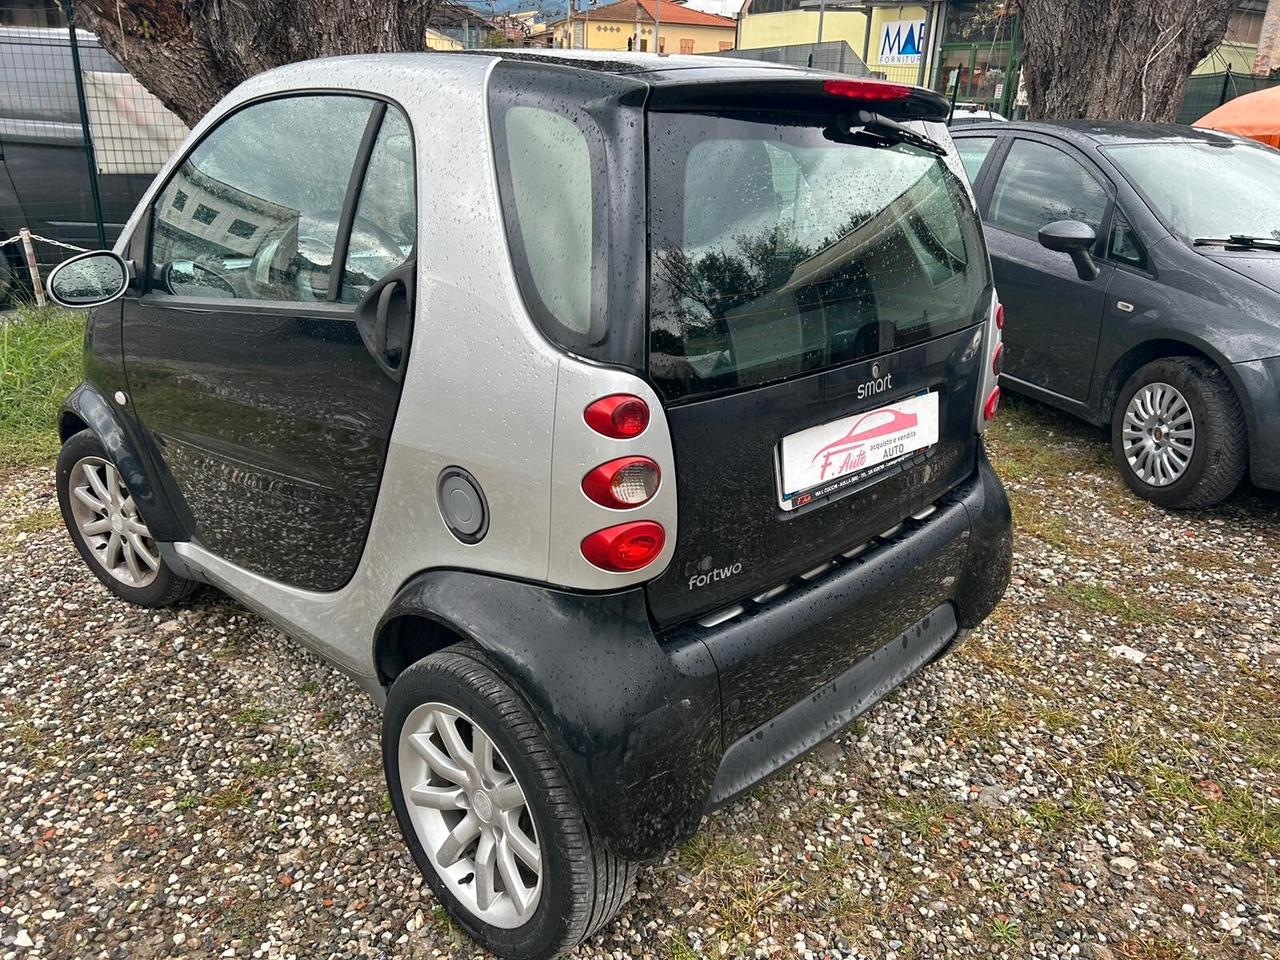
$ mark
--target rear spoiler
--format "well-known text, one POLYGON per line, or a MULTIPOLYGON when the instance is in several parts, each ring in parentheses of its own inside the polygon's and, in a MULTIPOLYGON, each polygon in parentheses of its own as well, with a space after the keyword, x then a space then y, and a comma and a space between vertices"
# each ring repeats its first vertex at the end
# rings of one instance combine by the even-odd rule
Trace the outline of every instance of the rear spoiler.
POLYGON ((897 121, 946 121, 950 110, 950 102, 939 93, 920 87, 874 79, 827 75, 765 79, 759 77, 712 79, 703 74, 695 83, 673 81, 652 85, 648 108, 669 111, 699 111, 711 109, 793 110, 823 114, 849 111, 866 110, 897 121))

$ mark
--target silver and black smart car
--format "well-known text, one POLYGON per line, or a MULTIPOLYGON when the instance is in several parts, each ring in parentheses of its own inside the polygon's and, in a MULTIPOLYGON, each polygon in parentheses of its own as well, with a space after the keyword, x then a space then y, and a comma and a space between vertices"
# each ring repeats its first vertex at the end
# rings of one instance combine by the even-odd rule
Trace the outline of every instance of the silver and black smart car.
POLYGON ((998 402, 1001 313, 974 204, 943 124, 948 104, 924 89, 715 58, 474 53, 365 57, 306 63, 271 71, 240 86, 201 123, 144 197, 115 250, 66 261, 48 279, 61 303, 91 307, 85 379, 62 411, 58 490, 66 524, 90 568, 116 595, 147 606, 176 602, 205 582, 235 597, 356 678, 385 707, 383 750, 390 795, 408 847, 441 902, 478 941, 505 957, 548 957, 600 929, 626 900, 637 864, 691 835, 704 815, 836 732, 987 617, 1008 583, 1011 538, 1008 502, 983 452, 982 433, 998 402))

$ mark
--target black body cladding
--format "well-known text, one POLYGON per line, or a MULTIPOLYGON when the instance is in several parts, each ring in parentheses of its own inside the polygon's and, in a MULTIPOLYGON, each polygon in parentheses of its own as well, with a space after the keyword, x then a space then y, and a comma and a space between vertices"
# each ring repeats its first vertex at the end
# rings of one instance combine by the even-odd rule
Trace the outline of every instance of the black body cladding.
POLYGON ((406 614, 428 618, 482 648, 501 673, 528 698, 576 787, 592 824, 619 856, 636 860, 656 856, 695 832, 705 808, 719 804, 835 732, 833 716, 843 724, 874 704, 906 675, 989 614, 1007 587, 1011 562, 1011 522, 1008 501, 984 454, 977 454, 977 470, 946 497, 936 513, 813 582, 797 581, 790 592, 765 604, 750 604, 745 616, 710 629, 692 625, 654 634, 641 588, 605 595, 582 594, 460 571, 432 571, 413 579, 399 592, 382 625, 406 614), (872 686, 830 684, 875 653, 879 662, 872 686), (786 707, 828 696, 830 710, 804 711, 781 730, 769 728, 786 707))

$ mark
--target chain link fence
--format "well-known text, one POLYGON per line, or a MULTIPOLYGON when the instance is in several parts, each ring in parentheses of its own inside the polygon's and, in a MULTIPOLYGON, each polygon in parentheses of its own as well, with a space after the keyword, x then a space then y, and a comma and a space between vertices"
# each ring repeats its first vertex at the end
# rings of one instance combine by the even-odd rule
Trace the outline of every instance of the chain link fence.
POLYGON ((1177 117, 1177 123, 1193 124, 1200 118, 1220 105, 1240 96, 1280 84, 1280 77, 1260 77, 1226 71, 1221 73, 1196 75, 1189 78, 1183 101, 1177 117))
MULTIPOLYGON (((31 235, 31 255, 42 270, 62 260, 70 248, 99 248, 113 243, 146 187, 188 131, 181 121, 143 88, 85 29, 77 29, 74 0, 0 0, 0 242, 18 238, 25 227, 31 235)), ((22 243, 0 245, 0 292, 7 296, 34 295, 22 243)))

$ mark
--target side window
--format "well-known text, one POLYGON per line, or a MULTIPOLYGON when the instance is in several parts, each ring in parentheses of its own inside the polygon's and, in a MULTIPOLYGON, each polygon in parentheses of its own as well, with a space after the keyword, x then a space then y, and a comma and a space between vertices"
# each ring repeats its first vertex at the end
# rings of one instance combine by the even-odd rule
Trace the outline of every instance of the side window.
POLYGON ((993 225, 1034 240, 1041 226, 1057 220, 1074 220, 1084 222, 1099 231, 1108 200, 1105 190, 1080 163, 1057 148, 1031 140, 1018 139, 1014 142, 1001 168, 992 197, 989 220, 993 225))
MULTIPOLYGON (((185 296, 312 302, 329 300, 329 285, 344 203, 375 101, 366 98, 328 95, 298 95, 256 103, 233 114, 213 129, 185 160, 154 203, 150 261, 152 288, 185 296)), ((389 233, 377 243, 394 248, 398 233, 389 233)), ((353 240, 352 251, 367 252, 368 244, 358 247, 353 240)))
POLYGON ((517 254, 523 254, 536 294, 556 321, 573 333, 584 334, 590 329, 593 249, 593 204, 591 152, 585 135, 573 119, 540 107, 514 106, 505 111, 504 125, 510 171, 510 186, 519 238, 517 254))
POLYGON ((413 144, 407 121, 397 109, 389 107, 384 116, 369 162, 356 206, 339 297, 341 302, 358 303, 374 283, 407 260, 414 250, 416 235, 416 216, 413 144))
POLYGON ((986 158, 996 141, 996 137, 974 137, 955 140, 955 145, 967 177, 971 184, 975 182, 986 158))
POLYGON ((1147 265, 1145 253, 1133 229, 1124 216, 1117 212, 1114 217, 1108 244, 1108 257, 1133 266, 1145 269, 1147 265))

